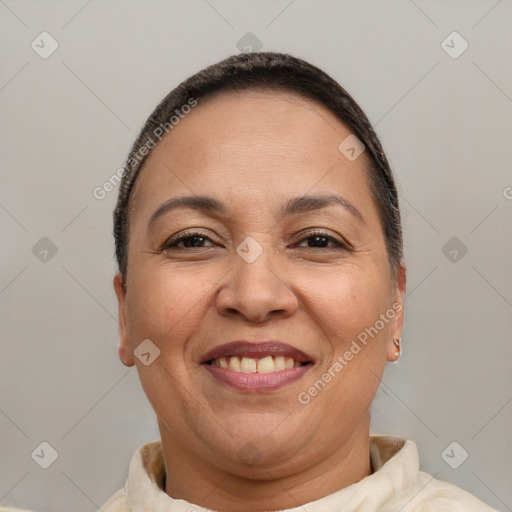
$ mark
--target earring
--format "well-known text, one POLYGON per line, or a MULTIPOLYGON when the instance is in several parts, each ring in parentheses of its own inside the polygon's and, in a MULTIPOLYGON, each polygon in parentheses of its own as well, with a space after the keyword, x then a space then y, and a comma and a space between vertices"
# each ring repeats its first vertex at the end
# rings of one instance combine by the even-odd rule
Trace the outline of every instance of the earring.
POLYGON ((392 340, 396 348, 396 349, 395 353, 397 357, 397 361, 400 357, 402 352, 400 342, 401 341, 400 338, 396 338, 392 340))

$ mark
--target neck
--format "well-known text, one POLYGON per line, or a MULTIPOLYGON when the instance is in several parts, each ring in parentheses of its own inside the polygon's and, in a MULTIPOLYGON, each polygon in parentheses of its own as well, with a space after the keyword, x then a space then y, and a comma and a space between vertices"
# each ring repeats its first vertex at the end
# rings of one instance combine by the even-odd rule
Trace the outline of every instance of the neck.
MULTIPOLYGON (((252 479, 240 476, 232 472, 225 471, 198 457, 182 444, 176 441, 168 431, 161 428, 162 443, 167 469, 165 492, 174 499, 182 499, 205 508, 226 512, 256 512, 294 508, 329 495, 358 481, 372 473, 369 451, 369 413, 361 423, 360 427, 345 441, 341 443, 325 457, 308 466, 307 470, 297 472, 292 459, 286 465, 287 471, 280 471, 280 477, 252 479)), ((311 446, 311 453, 315 454, 315 447, 311 446)))

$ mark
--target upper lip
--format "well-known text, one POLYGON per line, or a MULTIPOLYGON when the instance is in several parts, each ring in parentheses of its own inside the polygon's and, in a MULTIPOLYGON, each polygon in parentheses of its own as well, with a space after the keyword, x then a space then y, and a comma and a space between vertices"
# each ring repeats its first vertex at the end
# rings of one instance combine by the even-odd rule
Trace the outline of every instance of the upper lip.
POLYGON ((292 346, 282 342, 273 340, 251 342, 244 340, 238 340, 215 347, 203 355, 201 359, 201 364, 223 357, 242 356, 262 358, 268 356, 281 356, 293 358, 294 360, 302 363, 313 362, 312 358, 302 351, 292 346))

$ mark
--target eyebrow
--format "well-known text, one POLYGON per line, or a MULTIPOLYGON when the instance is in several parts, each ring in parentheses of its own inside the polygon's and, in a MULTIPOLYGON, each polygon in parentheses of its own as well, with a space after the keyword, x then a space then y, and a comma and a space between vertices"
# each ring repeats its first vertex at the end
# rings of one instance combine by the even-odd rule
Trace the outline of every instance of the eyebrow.
POLYGON ((343 197, 335 194, 330 195, 306 195, 297 197, 290 200, 287 204, 284 210, 283 217, 296 214, 322 209, 332 205, 341 206, 355 217, 361 223, 366 224, 364 217, 361 213, 350 201, 343 197))
MULTIPOLYGON (((322 209, 333 205, 342 207, 360 222, 366 224, 364 217, 358 209, 349 201, 345 198, 335 194, 330 195, 305 195, 293 198, 288 201, 282 211, 282 218, 289 216, 322 209)), ((148 222, 148 228, 159 218, 170 211, 179 208, 187 208, 203 212, 207 212, 226 215, 227 211, 224 205, 218 200, 208 196, 199 195, 171 198, 163 202, 151 216, 148 222)))

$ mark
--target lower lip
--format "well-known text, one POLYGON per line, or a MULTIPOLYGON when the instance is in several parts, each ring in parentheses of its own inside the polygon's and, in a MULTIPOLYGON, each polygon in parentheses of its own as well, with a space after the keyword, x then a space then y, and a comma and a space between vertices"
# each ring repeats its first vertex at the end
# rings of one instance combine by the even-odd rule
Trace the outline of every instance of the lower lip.
POLYGON ((240 391, 251 392, 260 392, 277 390, 287 385, 300 379, 313 365, 308 364, 295 368, 267 373, 262 374, 258 373, 250 373, 238 372, 225 368, 204 364, 203 367, 216 379, 222 383, 240 391))

